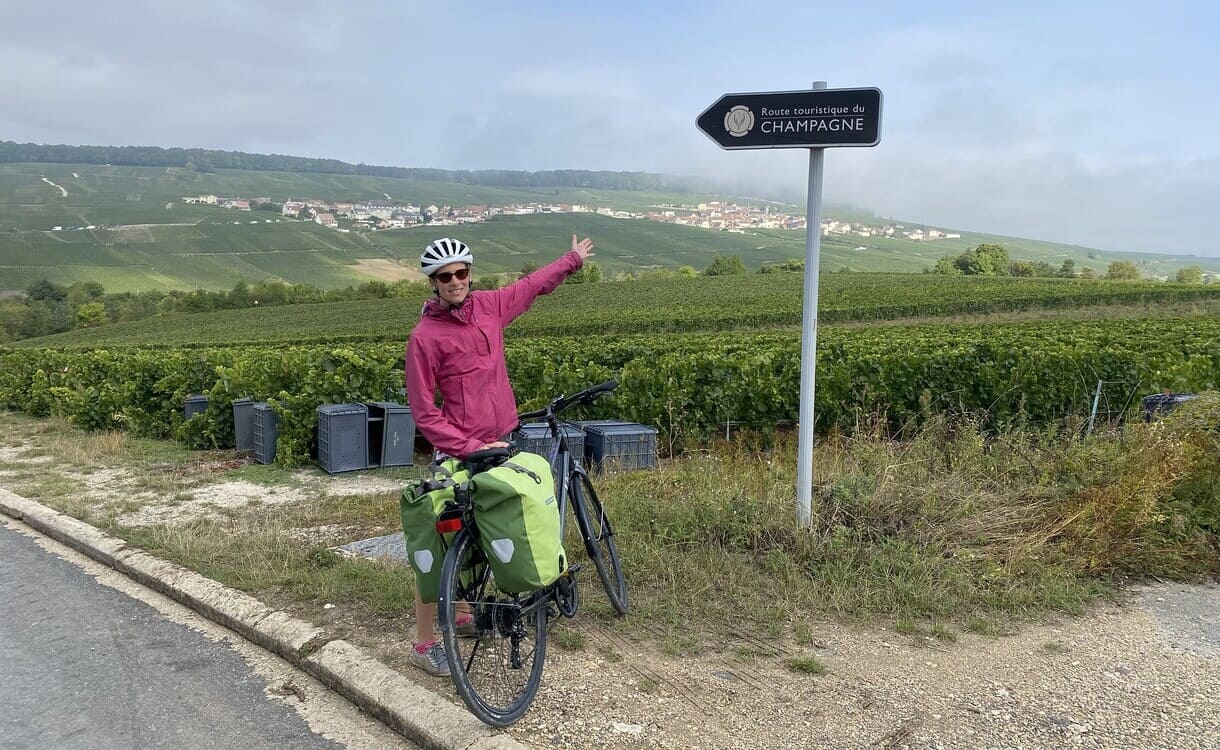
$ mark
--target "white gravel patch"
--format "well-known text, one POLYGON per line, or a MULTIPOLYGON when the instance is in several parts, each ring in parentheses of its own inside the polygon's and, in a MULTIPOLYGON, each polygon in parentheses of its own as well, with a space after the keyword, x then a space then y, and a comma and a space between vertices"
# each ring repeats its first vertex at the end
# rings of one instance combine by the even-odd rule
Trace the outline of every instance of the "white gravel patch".
POLYGON ((189 491, 190 499, 180 498, 172 502, 153 502, 138 510, 121 515, 116 519, 119 524, 131 526, 172 525, 207 518, 214 518, 223 515, 223 511, 255 506, 292 505, 308 501, 311 496, 296 488, 275 488, 239 480, 209 485, 189 491))

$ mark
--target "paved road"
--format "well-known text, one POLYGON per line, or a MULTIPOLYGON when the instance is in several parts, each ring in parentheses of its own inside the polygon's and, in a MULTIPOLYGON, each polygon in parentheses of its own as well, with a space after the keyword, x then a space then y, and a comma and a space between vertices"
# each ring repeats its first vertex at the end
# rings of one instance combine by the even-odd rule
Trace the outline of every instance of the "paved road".
MULTIPOLYGON (((100 583, 81 568, 45 551, 32 539, 0 524, 0 687, 0 749, 25 748, 340 748, 339 744, 314 733, 297 711, 264 693, 268 683, 234 649, 166 617, 152 607, 100 583)), ((393 744, 406 747, 399 737, 393 744)))

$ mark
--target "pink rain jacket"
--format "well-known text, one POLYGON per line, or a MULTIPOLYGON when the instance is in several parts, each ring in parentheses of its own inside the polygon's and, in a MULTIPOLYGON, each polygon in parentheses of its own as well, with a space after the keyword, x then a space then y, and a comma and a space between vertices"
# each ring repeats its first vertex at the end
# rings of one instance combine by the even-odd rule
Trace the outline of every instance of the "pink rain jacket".
POLYGON ((507 374, 502 331, 517 317, 526 311, 538 296, 552 292, 566 277, 584 265, 579 253, 571 251, 558 259, 500 290, 472 290, 460 309, 450 310, 437 298, 428 300, 421 313, 421 319, 411 333, 407 344, 405 376, 409 407, 420 432, 437 450, 462 459, 486 443, 496 441, 517 427, 517 407, 507 374), (435 398, 438 388, 443 402, 438 409, 435 398))

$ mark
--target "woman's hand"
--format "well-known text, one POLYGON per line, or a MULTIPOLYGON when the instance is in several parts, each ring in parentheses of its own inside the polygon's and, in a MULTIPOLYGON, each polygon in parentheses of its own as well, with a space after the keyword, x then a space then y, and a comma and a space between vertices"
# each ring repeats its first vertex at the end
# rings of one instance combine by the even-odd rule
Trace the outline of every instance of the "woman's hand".
POLYGON ((478 450, 484 450, 494 448, 508 448, 510 443, 503 441, 493 441, 493 442, 482 444, 478 450))
POLYGON ((572 241, 571 250, 577 252, 580 256, 582 261, 593 255, 593 244, 590 238, 586 238, 578 242, 576 234, 573 234, 572 241))

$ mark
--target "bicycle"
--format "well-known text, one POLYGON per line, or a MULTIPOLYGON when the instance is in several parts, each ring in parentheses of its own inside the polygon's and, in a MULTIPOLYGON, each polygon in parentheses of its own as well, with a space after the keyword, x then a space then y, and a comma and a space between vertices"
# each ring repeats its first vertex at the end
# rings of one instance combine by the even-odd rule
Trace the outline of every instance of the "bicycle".
MULTIPOLYGON (((521 717, 530 706, 540 686, 546 647, 548 620, 557 613, 571 619, 580 609, 575 576, 583 566, 569 562, 567 573, 545 588, 521 594, 506 594, 496 590, 493 574, 480 545, 469 482, 455 486, 455 497, 438 516, 436 526, 441 534, 457 533, 444 558, 438 593, 438 618, 450 671, 460 696, 474 715, 491 726, 506 727, 521 717), (457 624, 458 614, 471 613, 475 632, 464 636, 457 624)), ((585 551, 596 569, 614 610, 621 615, 628 611, 628 593, 612 528, 583 464, 571 454, 559 415, 574 405, 590 403, 618 386, 611 380, 568 397, 560 396, 540 410, 519 414, 519 421, 541 419, 547 423, 552 439, 548 457, 555 479, 561 532, 566 540, 568 510, 571 506, 585 551)), ((463 463, 472 477, 510 458, 509 449, 493 448, 471 454, 463 463)), ((460 628, 469 633, 469 624, 460 628)))

